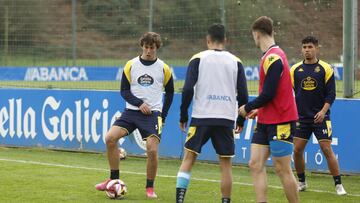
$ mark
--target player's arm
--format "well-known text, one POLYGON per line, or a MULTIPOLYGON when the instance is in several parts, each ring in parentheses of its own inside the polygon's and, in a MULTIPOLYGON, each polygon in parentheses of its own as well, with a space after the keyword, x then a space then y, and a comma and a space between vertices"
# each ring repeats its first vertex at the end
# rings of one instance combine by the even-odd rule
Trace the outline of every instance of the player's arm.
POLYGON ((282 62, 280 58, 279 58, 271 64, 268 68, 266 73, 262 91, 259 96, 254 99, 254 100, 250 102, 245 105, 245 110, 247 113, 254 109, 256 109, 262 107, 272 100, 275 97, 280 78, 283 70, 283 66, 282 62))
POLYGON ((121 92, 120 90, 121 95, 124 99, 127 102, 134 106, 138 106, 138 107, 142 105, 143 103, 143 101, 137 97, 132 94, 130 88, 130 83, 126 77, 124 72, 121 80, 121 92))
POLYGON ((325 102, 330 104, 331 105, 334 101, 336 97, 336 93, 335 80, 334 75, 332 69, 330 75, 331 76, 326 76, 325 81, 325 90, 326 88, 325 95, 325 102))
POLYGON ((120 93, 122 97, 123 97, 125 101, 134 106, 136 106, 140 107, 144 102, 140 99, 134 95, 132 93, 130 89, 130 84, 131 78, 130 73, 131 69, 132 61, 128 61, 125 66, 123 72, 121 82, 120 93))
POLYGON ((332 68, 331 67, 325 70, 325 102, 322 108, 314 117, 314 121, 315 123, 319 123, 323 121, 327 112, 330 108, 336 97, 336 93, 335 80, 332 68))
MULTIPOLYGON (((237 65, 238 65, 237 84, 237 97, 238 107, 239 107, 247 103, 248 101, 248 95, 247 84, 243 66, 241 62, 238 62, 237 65)), ((243 127, 245 119, 241 116, 238 116, 237 121, 237 126, 242 127, 243 127)))
POLYGON ((198 72, 199 68, 200 58, 195 58, 190 61, 190 62, 188 66, 187 71, 185 82, 183 87, 182 98, 180 109, 180 123, 186 123, 188 120, 188 109, 191 103, 194 93, 194 87, 197 81, 198 77, 198 72))
POLYGON ((165 120, 167 116, 168 112, 173 100, 174 92, 174 84, 173 79, 170 68, 166 65, 165 64, 164 71, 164 87, 165 91, 164 100, 162 111, 162 120, 164 124, 165 122, 165 120))
POLYGON ((332 74, 326 82, 325 87, 325 103, 322 109, 322 110, 325 114, 327 112, 334 101, 336 97, 336 93, 335 80, 333 72, 332 74))

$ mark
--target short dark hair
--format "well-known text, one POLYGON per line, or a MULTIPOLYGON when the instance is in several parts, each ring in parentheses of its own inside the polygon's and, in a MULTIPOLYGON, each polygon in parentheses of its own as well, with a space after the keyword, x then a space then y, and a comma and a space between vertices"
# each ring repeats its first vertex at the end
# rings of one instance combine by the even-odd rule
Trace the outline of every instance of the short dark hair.
POLYGON ((252 31, 258 31, 264 34, 266 34, 270 36, 272 36, 273 32, 273 21, 270 17, 264 16, 262 16, 257 19, 256 19, 252 25, 252 31))
POLYGON ((306 44, 311 43, 315 45, 316 46, 318 46, 318 39, 316 37, 312 36, 307 36, 303 39, 302 40, 302 44, 306 44))
POLYGON ((213 41, 220 42, 224 42, 225 40, 225 29, 224 25, 216 23, 216 24, 211 25, 208 29, 208 32, 207 32, 210 37, 213 41))
POLYGON ((160 35, 154 32, 147 32, 143 34, 139 41, 141 47, 143 47, 143 45, 150 45, 155 44, 158 50, 161 47, 162 43, 160 35))

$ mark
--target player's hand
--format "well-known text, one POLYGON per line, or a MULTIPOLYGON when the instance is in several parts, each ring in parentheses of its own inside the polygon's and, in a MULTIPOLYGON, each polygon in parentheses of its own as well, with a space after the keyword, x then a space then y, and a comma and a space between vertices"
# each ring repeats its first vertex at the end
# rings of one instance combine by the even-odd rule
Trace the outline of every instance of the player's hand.
POLYGON ((325 117, 326 112, 320 111, 314 116, 314 123, 319 123, 323 122, 323 121, 325 117))
POLYGON ((246 118, 249 119, 253 119, 257 116, 258 112, 258 109, 255 109, 251 111, 247 114, 246 118))
POLYGON ((238 134, 242 132, 243 128, 243 126, 241 126, 237 125, 235 131, 236 134, 238 134))
POLYGON ((245 118, 245 117, 247 113, 245 110, 245 105, 242 105, 238 110, 238 114, 243 117, 245 118))
POLYGON ((186 132, 187 122, 181 122, 180 121, 179 126, 181 130, 181 131, 186 132))
POLYGON ((146 115, 150 115, 152 113, 150 108, 148 104, 144 102, 139 108, 142 113, 146 115))

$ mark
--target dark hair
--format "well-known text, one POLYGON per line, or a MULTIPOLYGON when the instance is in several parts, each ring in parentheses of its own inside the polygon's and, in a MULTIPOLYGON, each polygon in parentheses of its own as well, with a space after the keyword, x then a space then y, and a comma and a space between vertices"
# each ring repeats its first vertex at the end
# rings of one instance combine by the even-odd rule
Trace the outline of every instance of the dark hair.
POLYGON ((270 17, 264 16, 262 16, 257 19, 256 19, 252 25, 252 31, 258 31, 264 34, 266 34, 270 36, 272 36, 273 32, 273 21, 270 17))
POLYGON ((141 37, 139 41, 140 43, 141 48, 144 45, 150 45, 155 44, 158 50, 160 48, 162 44, 160 35, 154 32, 147 32, 145 33, 144 33, 142 37, 141 37))
POLYGON ((208 29, 208 34, 213 41, 220 42, 224 42, 225 40, 225 29, 224 25, 220 24, 215 24, 211 25, 208 29))
POLYGON ((315 45, 316 46, 318 46, 318 39, 316 37, 312 36, 308 36, 303 39, 302 40, 302 44, 306 44, 311 43, 315 45))

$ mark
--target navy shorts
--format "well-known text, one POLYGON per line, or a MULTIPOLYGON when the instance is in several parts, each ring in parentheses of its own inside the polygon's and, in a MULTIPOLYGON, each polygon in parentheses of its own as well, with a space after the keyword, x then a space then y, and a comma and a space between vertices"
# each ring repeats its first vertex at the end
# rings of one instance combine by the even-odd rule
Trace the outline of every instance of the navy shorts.
POLYGON ((113 125, 118 126, 124 129, 130 134, 137 128, 139 131, 141 135, 143 140, 145 140, 149 137, 152 136, 156 136, 160 141, 161 137, 162 125, 161 113, 157 111, 153 111, 151 115, 146 115, 137 110, 133 110, 127 109, 121 114, 121 117, 116 120, 113 125))
POLYGON ((251 143, 254 144, 265 145, 269 145, 271 140, 272 141, 281 141, 291 143, 293 142, 293 137, 295 132, 296 122, 286 122, 288 123, 272 124, 264 124, 258 123, 255 127, 254 132, 251 143))
POLYGON ((217 154, 223 157, 230 157, 234 156, 235 145, 234 142, 234 129, 229 127, 221 126, 190 126, 188 132, 186 140, 185 147, 188 150, 196 153, 197 154, 201 153, 201 149, 203 145, 207 143, 207 141, 211 138, 212 143, 215 150, 217 154))
POLYGON ((300 139, 309 140, 313 132, 318 141, 325 140, 332 140, 332 128, 331 121, 329 118, 325 118, 322 123, 311 123, 298 121, 296 128, 295 137, 300 139))

